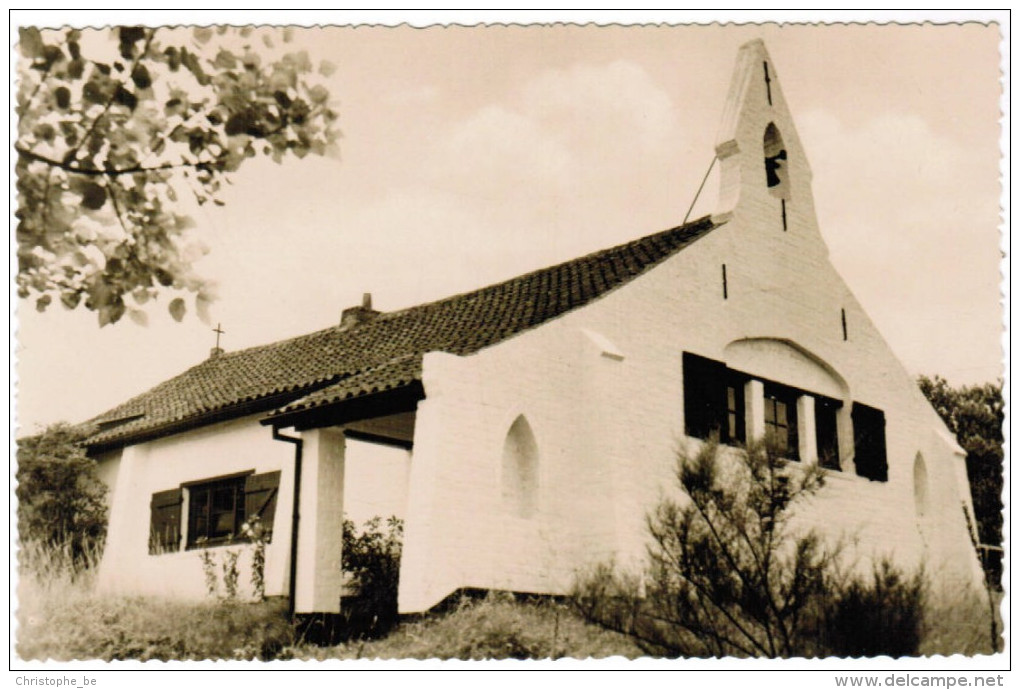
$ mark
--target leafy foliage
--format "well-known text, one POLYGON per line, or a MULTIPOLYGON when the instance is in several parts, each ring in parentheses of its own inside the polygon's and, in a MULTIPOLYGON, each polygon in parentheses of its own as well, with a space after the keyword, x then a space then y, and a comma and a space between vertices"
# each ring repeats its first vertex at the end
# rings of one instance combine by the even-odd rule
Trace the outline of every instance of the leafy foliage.
POLYGON ((868 646, 866 653, 916 654, 922 613, 923 576, 907 577, 888 564, 883 564, 871 582, 843 575, 839 567, 840 547, 827 545, 815 531, 794 529, 794 510, 822 487, 823 473, 816 465, 790 465, 771 445, 753 443, 743 453, 723 452, 710 442, 691 457, 680 454, 675 475, 686 500, 663 499, 647 520, 650 533, 649 565, 645 573, 627 575, 608 563, 597 566, 578 581, 573 601, 583 616, 611 630, 627 634, 650 655, 706 657, 774 657, 848 655, 860 650, 864 637, 827 633, 836 625, 867 626, 866 639, 882 648, 876 653, 868 646), (880 615, 869 613, 868 606, 890 607, 880 615))
MULTIPOLYGON (((98 313, 100 325, 116 322, 126 314, 144 324, 147 314, 140 308, 162 290, 195 292, 199 316, 205 315, 214 287, 195 273, 191 265, 206 251, 188 232, 194 222, 180 210, 179 193, 188 189, 198 203, 222 204, 219 192, 246 160, 265 154, 278 162, 291 153, 298 158, 335 153, 338 135, 328 90, 316 80, 316 71, 306 52, 287 53, 267 62, 247 42, 259 37, 270 52, 276 40, 291 41, 290 29, 169 28, 117 27, 107 30, 43 30, 20 28, 17 101, 18 289, 20 298, 33 296, 40 312, 57 299, 69 310, 82 306, 98 313)), ((187 311, 183 298, 176 296, 167 307, 178 321, 187 311)), ((326 77, 335 69, 323 61, 317 74, 326 77)))
POLYGON ((17 487, 19 534, 22 544, 30 541, 69 548, 75 558, 91 551, 105 536, 106 520, 105 486, 96 474, 96 461, 86 455, 81 443, 86 434, 79 428, 59 422, 38 435, 20 440, 17 455, 17 487))
POLYGON ((253 544, 250 580, 256 600, 261 601, 265 599, 265 568, 266 546, 271 536, 271 530, 267 530, 263 524, 260 516, 256 515, 246 520, 242 528, 242 534, 253 544))
POLYGON ((377 516, 365 522, 360 531, 352 520, 345 519, 343 525, 342 568, 348 579, 348 587, 356 593, 343 600, 350 634, 376 636, 389 630, 397 620, 397 602, 400 560, 403 536, 403 521, 391 515, 384 523, 381 518, 377 516))

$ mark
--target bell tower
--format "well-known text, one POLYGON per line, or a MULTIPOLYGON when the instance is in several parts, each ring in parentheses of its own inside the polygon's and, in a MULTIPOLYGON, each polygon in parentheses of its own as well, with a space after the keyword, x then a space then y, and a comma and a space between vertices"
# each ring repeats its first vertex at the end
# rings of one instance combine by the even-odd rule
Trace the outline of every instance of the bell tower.
POLYGON ((716 155, 720 165, 720 188, 717 206, 712 215, 712 220, 718 223, 739 219, 760 228, 774 225, 780 233, 796 233, 802 239, 820 240, 811 189, 812 173, 778 80, 777 72, 763 42, 759 39, 748 42, 740 48, 716 144, 716 155))

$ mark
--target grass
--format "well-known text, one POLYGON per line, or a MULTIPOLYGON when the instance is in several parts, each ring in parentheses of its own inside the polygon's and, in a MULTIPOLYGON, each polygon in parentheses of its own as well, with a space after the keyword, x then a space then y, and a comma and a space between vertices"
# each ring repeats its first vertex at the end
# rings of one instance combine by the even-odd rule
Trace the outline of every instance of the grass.
POLYGON ((321 648, 297 640, 286 616, 286 602, 277 600, 255 604, 212 601, 195 603, 97 593, 94 587, 97 559, 94 553, 74 563, 67 550, 28 544, 19 551, 20 572, 15 651, 21 659, 66 661, 90 659, 185 660, 215 659, 264 660, 276 659, 437 658, 479 659, 640 656, 642 652, 625 638, 582 621, 564 604, 549 602, 517 603, 510 596, 492 595, 481 601, 465 599, 450 612, 400 624, 388 637, 321 648))
POLYGON ((1003 593, 991 593, 995 610, 995 633, 997 637, 993 646, 991 616, 989 610, 988 593, 984 591, 968 590, 957 596, 950 602, 940 597, 933 597, 929 604, 922 626, 921 642, 919 652, 923 656, 962 654, 968 656, 993 654, 1003 650, 1003 624, 1000 611, 1003 593))
POLYGON ((568 605, 547 600, 517 601, 509 594, 492 593, 482 600, 464 598, 449 612, 403 623, 385 638, 368 641, 353 641, 329 648, 301 647, 294 650, 294 657, 304 659, 463 659, 467 660, 510 659, 604 658, 614 656, 633 658, 642 656, 643 652, 626 637, 597 627, 578 617, 568 605))
POLYGON ((277 601, 258 604, 209 602, 189 603, 150 598, 97 594, 94 589, 95 559, 87 554, 85 562, 72 563, 67 550, 46 548, 30 543, 19 552, 21 578, 18 587, 16 653, 21 659, 68 661, 90 659, 188 660, 207 659, 272 659, 293 644, 293 632, 286 619, 285 604, 277 601))
MULTIPOLYGON (((45 548, 30 544, 19 550, 20 573, 15 651, 21 659, 66 661, 90 659, 188 660, 211 659, 267 660, 272 659, 514 659, 639 657, 644 654, 630 639, 583 621, 569 605, 547 600, 517 601, 508 594, 491 594, 482 600, 464 598, 448 612, 401 623, 387 637, 322 648, 298 641, 286 617, 285 602, 277 600, 256 604, 217 602, 188 603, 151 598, 97 594, 94 589, 95 553, 73 563, 67 550, 45 548)), ((955 599, 951 605, 933 600, 925 618, 920 654, 993 654, 987 603, 983 592, 955 599)))

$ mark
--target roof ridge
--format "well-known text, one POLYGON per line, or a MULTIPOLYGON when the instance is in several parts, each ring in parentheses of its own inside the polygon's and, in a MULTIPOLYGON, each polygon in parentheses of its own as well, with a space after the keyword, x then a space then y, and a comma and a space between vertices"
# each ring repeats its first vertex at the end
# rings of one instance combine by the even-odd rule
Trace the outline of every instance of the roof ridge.
POLYGON ((685 229, 692 229, 696 226, 703 224, 711 224, 711 217, 706 215, 689 222, 602 249, 595 250, 586 254, 542 267, 473 289, 468 290, 427 302, 409 306, 398 310, 380 312, 375 321, 395 317, 420 308, 429 307, 456 300, 522 280, 572 264, 587 261, 603 255, 640 245, 651 240, 666 236, 685 229))
MULTIPOLYGON (((305 396, 318 388, 347 380, 354 386, 364 375, 385 388, 387 383, 371 373, 418 359, 424 352, 441 351, 463 356, 491 346, 586 305, 634 280, 717 227, 709 216, 461 293, 378 315, 365 323, 345 327, 338 323, 322 329, 221 354, 206 359, 89 420, 89 423, 134 417, 90 437, 95 446, 124 445, 132 440, 173 433, 185 421, 192 425, 223 418, 227 411, 274 398, 305 396)), ((357 396, 372 393, 358 388, 357 396)))

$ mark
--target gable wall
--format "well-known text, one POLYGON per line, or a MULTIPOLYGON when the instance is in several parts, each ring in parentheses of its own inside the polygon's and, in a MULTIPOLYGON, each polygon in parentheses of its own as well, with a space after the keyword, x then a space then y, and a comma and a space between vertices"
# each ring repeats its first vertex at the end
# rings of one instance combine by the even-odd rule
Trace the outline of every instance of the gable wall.
MULTIPOLYGON (((468 358, 432 353, 425 359, 426 400, 420 403, 400 599, 401 611, 424 610, 460 586, 565 593, 578 570, 613 554, 623 564, 641 561, 647 540, 643 516, 673 484, 674 451, 683 434, 682 351, 724 360, 727 345, 743 338, 781 338, 797 343, 838 373, 850 388, 844 410, 855 400, 882 409, 886 414, 889 482, 871 482, 850 472, 830 472, 830 480, 804 518, 833 535, 860 541, 857 553, 865 559, 888 553, 909 568, 927 557, 929 572, 946 582, 974 581, 979 572, 965 529, 961 507, 970 498, 959 473, 963 460, 938 432, 940 422, 833 269, 817 236, 792 224, 785 234, 768 208, 755 215, 738 212, 729 223, 631 283, 588 306, 468 358), (505 435, 518 414, 524 414, 534 430, 540 458, 539 512, 530 521, 515 517, 501 504, 500 463, 505 435), (914 505, 913 465, 917 452, 923 453, 929 479, 932 507, 920 521, 914 505), (721 263, 728 265, 728 300, 722 298, 721 263), (844 342, 839 309, 846 309, 849 338, 844 342)), ((853 454, 849 426, 840 427, 842 452, 853 454)))

